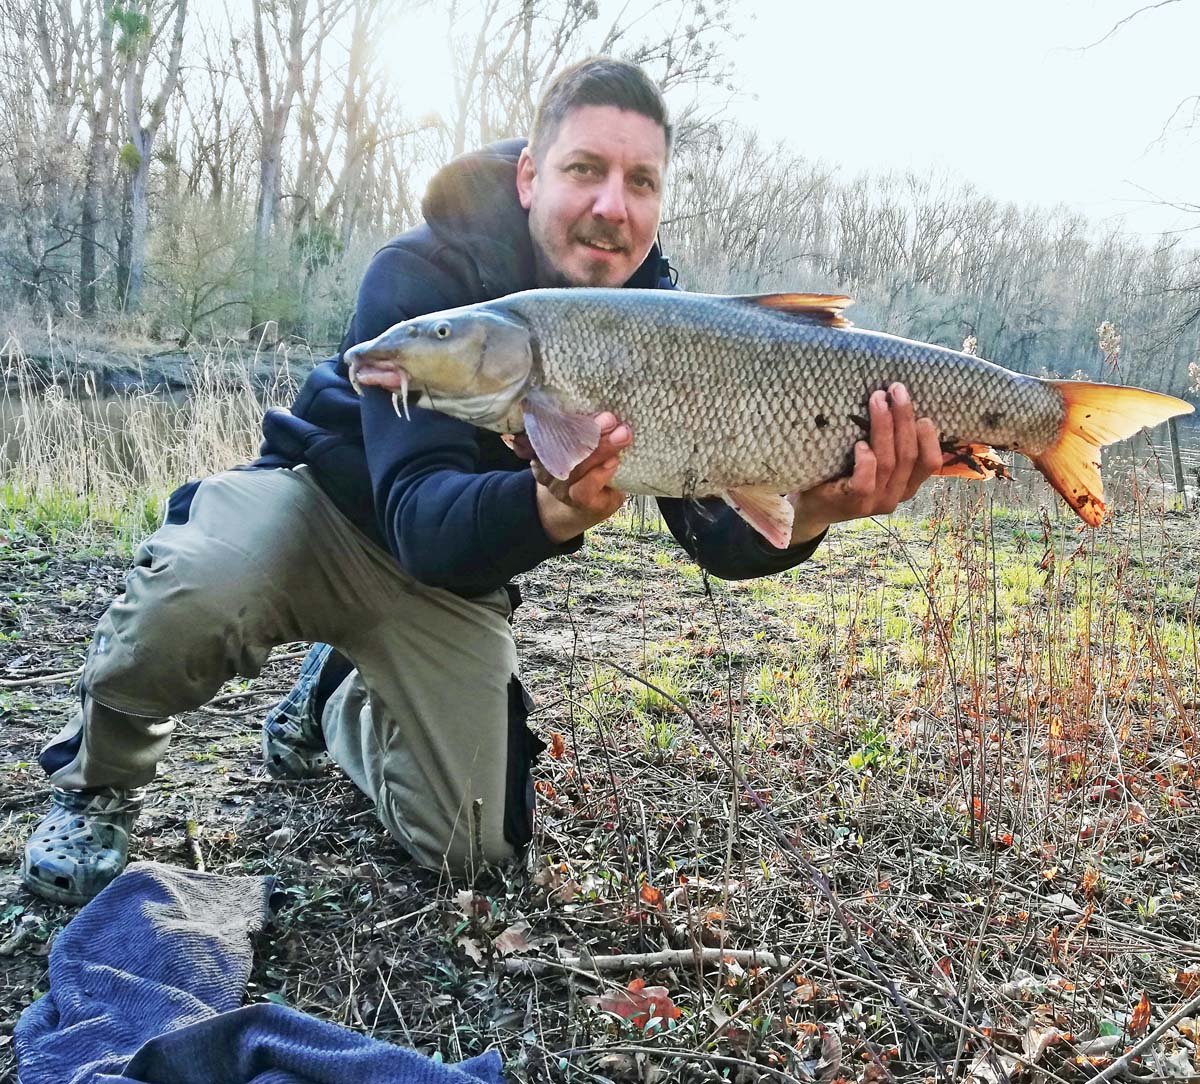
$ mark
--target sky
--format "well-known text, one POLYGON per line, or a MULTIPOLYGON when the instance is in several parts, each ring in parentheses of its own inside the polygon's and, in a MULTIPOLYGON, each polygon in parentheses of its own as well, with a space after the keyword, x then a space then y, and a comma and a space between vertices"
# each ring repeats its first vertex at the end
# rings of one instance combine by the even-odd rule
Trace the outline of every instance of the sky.
POLYGON ((742 23, 742 38, 730 48, 745 95, 730 111, 771 140, 783 140, 801 153, 839 167, 843 173, 935 169, 966 180, 996 199, 1045 204, 1065 203, 1100 221, 1122 220, 1129 231, 1145 235, 1191 226, 1188 242, 1200 245, 1200 214, 1188 215, 1161 205, 1163 201, 1200 203, 1200 130, 1160 133, 1180 101, 1200 93, 1196 48, 1200 40, 1200 1, 1184 0, 1142 13, 1098 45, 1088 48, 1143 3, 1138 0, 848 0, 839 4, 748 2, 754 17, 742 23))
MULTIPOLYGON (((1164 201, 1200 203, 1200 131, 1160 134, 1176 106, 1190 95, 1200 95, 1200 67, 1194 58, 1200 37, 1200 0, 1180 0, 1139 15, 1102 43, 1087 49, 1144 0, 843 0, 839 2, 733 0, 739 38, 726 44, 741 91, 727 107, 730 117, 850 177, 862 172, 936 170, 954 180, 965 180, 997 200, 1049 205, 1064 203, 1100 223, 1121 222, 1130 232, 1149 237, 1181 228, 1188 244, 1200 245, 1200 214, 1189 215, 1162 205, 1164 201)), ((405 59, 392 70, 407 105, 417 115, 435 109, 449 92, 443 24, 411 14, 394 24, 383 51, 405 59)))

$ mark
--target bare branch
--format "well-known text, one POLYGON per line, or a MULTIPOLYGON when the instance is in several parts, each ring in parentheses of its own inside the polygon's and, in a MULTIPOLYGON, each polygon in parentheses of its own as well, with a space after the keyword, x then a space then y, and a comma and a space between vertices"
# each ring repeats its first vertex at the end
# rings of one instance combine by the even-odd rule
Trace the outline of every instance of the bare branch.
POLYGON ((1096 47, 1109 39, 1122 27, 1146 12, 1158 9, 1168 5, 1180 2, 1180 0, 1160 0, 1156 3, 1145 5, 1119 20, 1100 38, 1088 45, 1078 48, 1074 51, 1083 52, 1096 47))

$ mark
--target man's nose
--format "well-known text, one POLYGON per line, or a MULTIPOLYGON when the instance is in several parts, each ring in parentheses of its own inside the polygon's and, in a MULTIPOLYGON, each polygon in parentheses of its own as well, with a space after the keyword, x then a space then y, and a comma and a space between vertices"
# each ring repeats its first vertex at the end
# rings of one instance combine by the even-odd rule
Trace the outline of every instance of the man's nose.
POLYGON ((627 217, 627 213, 624 184, 624 179, 618 171, 613 171, 605 179, 596 195, 592 210, 596 216, 612 222, 623 223, 627 217))

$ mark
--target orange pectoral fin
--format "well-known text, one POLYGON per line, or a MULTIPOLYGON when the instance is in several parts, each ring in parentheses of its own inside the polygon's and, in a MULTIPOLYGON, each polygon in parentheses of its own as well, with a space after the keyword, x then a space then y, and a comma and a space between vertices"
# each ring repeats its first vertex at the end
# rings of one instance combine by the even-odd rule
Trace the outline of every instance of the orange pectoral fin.
POLYGON ((1006 464, 998 456, 994 449, 984 444, 967 444, 949 448, 943 447, 943 463, 941 468, 934 473, 938 476, 967 478, 974 480, 983 480, 998 476, 1007 479, 1011 477, 1006 464))
POLYGON ((1142 428, 1159 424, 1173 416, 1193 412, 1190 404, 1174 397, 1137 388, 1069 381, 1048 382, 1062 395, 1066 409, 1066 417, 1057 442, 1033 460, 1038 469, 1085 522, 1096 528, 1104 519, 1105 507, 1100 468, 1099 448, 1132 436, 1142 428))

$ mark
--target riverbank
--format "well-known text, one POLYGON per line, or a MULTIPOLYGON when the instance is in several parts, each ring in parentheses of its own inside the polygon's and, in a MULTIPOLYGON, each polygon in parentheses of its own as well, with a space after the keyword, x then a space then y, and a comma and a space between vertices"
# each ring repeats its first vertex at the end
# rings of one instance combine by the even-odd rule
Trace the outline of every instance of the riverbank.
POLYGON ((287 384, 299 384, 315 364, 336 351, 335 345, 263 340, 255 343, 227 340, 181 348, 177 344, 157 342, 126 333, 107 335, 88 331, 76 334, 42 328, 9 329, 0 341, 0 385, 9 396, 32 387, 36 392, 55 386, 78 398, 102 398, 141 393, 172 394, 189 392, 222 372, 239 384, 247 383, 262 395, 287 384))

